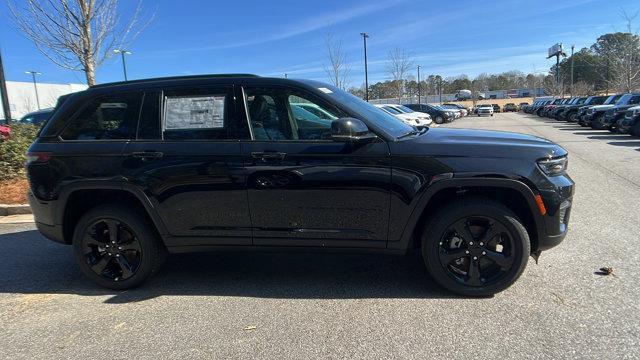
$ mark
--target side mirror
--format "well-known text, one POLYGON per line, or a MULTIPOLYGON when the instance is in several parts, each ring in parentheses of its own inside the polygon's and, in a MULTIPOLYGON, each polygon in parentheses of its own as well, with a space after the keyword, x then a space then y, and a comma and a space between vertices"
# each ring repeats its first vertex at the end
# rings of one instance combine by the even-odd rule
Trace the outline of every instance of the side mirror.
POLYGON ((342 118, 332 121, 331 126, 331 139, 338 141, 367 142, 372 141, 378 137, 369 130, 365 123, 360 120, 354 118, 350 118, 342 118))

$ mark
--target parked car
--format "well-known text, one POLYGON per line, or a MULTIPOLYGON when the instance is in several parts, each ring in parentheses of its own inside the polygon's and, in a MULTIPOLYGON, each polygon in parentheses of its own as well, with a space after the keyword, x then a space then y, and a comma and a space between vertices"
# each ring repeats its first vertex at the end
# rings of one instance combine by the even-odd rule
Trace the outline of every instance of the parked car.
POLYGON ((446 104, 446 103, 442 105, 443 108, 448 109, 450 109, 459 112, 459 116, 457 117, 463 117, 468 115, 468 109, 461 105, 457 104, 446 104))
POLYGON ((36 126, 40 126, 48 120, 52 114, 54 109, 52 108, 48 108, 29 113, 22 117, 19 122, 23 124, 30 124, 36 126))
POLYGON ((426 113, 422 112, 415 111, 403 105, 394 104, 390 104, 390 106, 401 112, 419 118, 419 125, 415 127, 420 129, 424 127, 429 127, 432 123, 432 119, 430 115, 426 113))
POLYGON ((138 286, 159 270, 168 253, 227 249, 255 251, 266 248, 347 249, 402 254, 415 249, 420 252, 433 279, 454 293, 472 296, 486 296, 506 289, 522 274, 530 255, 537 256, 564 240, 570 215, 574 184, 566 172, 567 150, 550 141, 526 134, 449 128, 415 129, 378 108, 338 88, 315 81, 236 75, 213 75, 138 80, 92 86, 86 90, 66 96, 28 150, 26 167, 30 184, 29 200, 39 232, 52 240, 71 246, 79 269, 95 283, 116 290, 138 286), (335 120, 291 116, 290 105, 311 102, 335 116, 335 120))
POLYGON ((503 110, 505 112, 518 112, 519 110, 518 106, 514 103, 508 103, 504 105, 503 110))
POLYGON ((590 106, 600 105, 604 103, 609 96, 589 96, 584 102, 583 104, 571 107, 566 112, 565 116, 568 122, 576 122, 580 123, 582 117, 586 112, 590 106))
POLYGON ((618 131, 621 133, 627 133, 631 135, 640 137, 640 106, 635 106, 626 110, 625 114, 618 122, 618 131))
POLYGON ((401 111, 390 104, 376 104, 375 106, 404 122, 409 125, 417 127, 424 127, 430 125, 430 121, 428 124, 424 123, 423 125, 423 120, 417 116, 413 114, 408 114, 401 111))
POLYGON ((443 108, 437 105, 427 104, 405 104, 403 105, 415 111, 422 112, 429 114, 433 120, 437 124, 442 124, 448 122, 452 122, 456 118, 456 114, 453 110, 443 108))
POLYGON ((501 111, 501 109, 499 105, 497 104, 491 104, 493 108, 494 113, 500 113, 501 111))
POLYGON ((551 111, 556 107, 566 101, 566 99, 558 98, 549 102, 537 110, 537 115, 542 117, 546 117, 550 111, 551 111))
POLYGON ((524 108, 529 106, 531 105, 527 102, 521 102, 519 105, 519 110, 524 111, 524 108))
POLYGON ((482 104, 477 106, 476 111, 477 116, 488 115, 493 116, 494 114, 494 109, 493 105, 489 104, 482 104))
POLYGON ((11 130, 11 128, 7 125, 0 124, 0 141, 2 141, 6 140, 10 138, 11 130))
POLYGON ((568 112, 572 110, 580 107, 589 97, 573 97, 570 101, 556 109, 554 115, 554 119, 561 121, 568 121, 567 116, 568 112))
POLYGON ((600 118, 602 121, 595 126, 601 128, 606 128, 610 131, 615 133, 618 132, 617 124, 620 119, 624 117, 626 110, 632 107, 636 106, 640 104, 640 93, 632 93, 623 95, 613 108, 607 109, 603 118, 600 118))
POLYGON ((611 95, 600 105, 589 106, 579 120, 579 124, 582 126, 587 127, 591 126, 591 122, 596 118, 600 116, 604 116, 604 112, 608 109, 613 107, 618 100, 622 97, 622 93, 617 95, 611 95))

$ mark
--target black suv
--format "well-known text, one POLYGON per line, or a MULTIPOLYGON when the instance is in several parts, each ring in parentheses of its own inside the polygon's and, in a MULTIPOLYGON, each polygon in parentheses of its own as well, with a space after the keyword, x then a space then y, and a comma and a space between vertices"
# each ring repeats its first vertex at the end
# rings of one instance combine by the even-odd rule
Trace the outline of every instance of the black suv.
POLYGON ((618 132, 618 121, 625 117, 625 113, 629 108, 637 106, 640 102, 640 93, 624 94, 613 108, 607 109, 604 117, 599 125, 603 128, 606 128, 610 131, 615 133, 618 132))
POLYGON ((434 105, 428 104, 403 104, 407 107, 414 111, 423 112, 429 114, 432 118, 434 122, 438 124, 442 124, 447 122, 451 122, 455 120, 455 112, 451 109, 447 109, 441 106, 434 105))
POLYGON ((168 253, 222 249, 251 250, 270 248, 363 250, 402 254, 412 250, 420 250, 432 278, 446 288, 463 295, 488 295, 505 289, 521 275, 529 257, 557 245, 566 235, 574 186, 566 170, 567 153, 561 146, 539 137, 505 132, 439 128, 417 130, 356 97, 334 87, 314 81, 267 78, 245 75, 213 75, 142 80, 100 85, 60 98, 54 113, 28 151, 27 162, 31 205, 39 232, 55 241, 72 246, 81 271, 101 286, 123 290, 140 284, 157 271, 168 253), (302 103, 319 110, 315 113, 297 109, 302 103))

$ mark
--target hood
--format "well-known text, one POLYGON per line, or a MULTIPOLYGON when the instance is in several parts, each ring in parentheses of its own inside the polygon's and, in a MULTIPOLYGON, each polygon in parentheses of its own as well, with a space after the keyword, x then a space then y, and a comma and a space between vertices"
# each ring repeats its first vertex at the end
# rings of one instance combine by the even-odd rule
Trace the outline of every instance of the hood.
POLYGON ((454 156, 489 158, 521 158, 535 161, 542 158, 555 157, 566 155, 567 151, 556 143, 540 137, 510 132, 467 129, 437 128, 431 128, 425 134, 415 137, 390 143, 393 153, 405 155, 454 156))
POLYGON ((590 109, 594 109, 596 111, 604 110, 609 109, 614 107, 616 105, 610 104, 606 105, 599 105, 591 106, 590 109))

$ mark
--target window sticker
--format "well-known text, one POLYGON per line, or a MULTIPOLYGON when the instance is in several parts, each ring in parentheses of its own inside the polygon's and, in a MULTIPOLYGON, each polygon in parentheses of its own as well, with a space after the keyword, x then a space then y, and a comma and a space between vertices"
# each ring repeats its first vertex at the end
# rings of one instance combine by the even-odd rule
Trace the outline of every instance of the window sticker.
POLYGON ((165 119, 164 130, 170 130, 197 129, 216 129, 224 127, 224 118, 225 96, 179 96, 165 97, 165 119))

